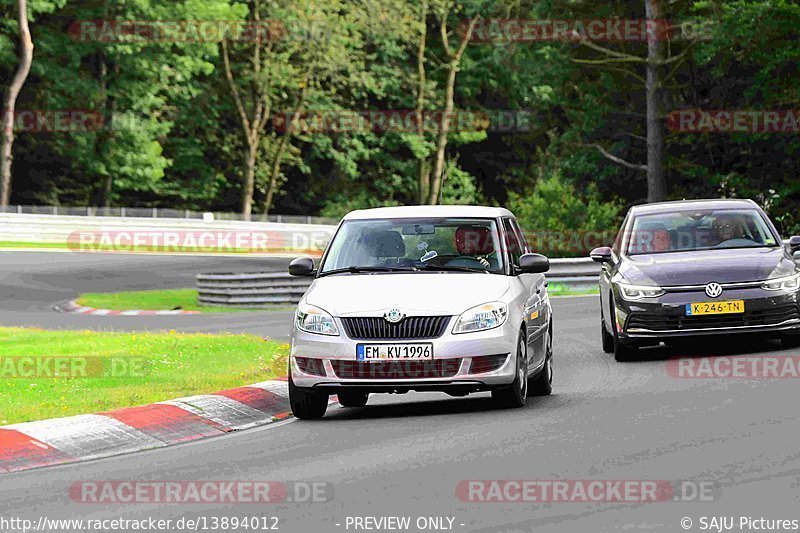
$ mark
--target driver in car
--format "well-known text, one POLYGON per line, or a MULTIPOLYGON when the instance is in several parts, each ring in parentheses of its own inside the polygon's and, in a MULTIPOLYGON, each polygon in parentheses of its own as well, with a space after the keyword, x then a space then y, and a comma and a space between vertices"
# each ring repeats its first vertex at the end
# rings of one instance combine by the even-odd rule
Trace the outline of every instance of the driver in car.
MULTIPOLYGON (((456 262, 476 261, 486 268, 496 267, 496 260, 491 256, 495 255, 495 249, 491 234, 491 230, 487 227, 465 226, 460 226, 455 233, 455 247, 460 257, 453 260, 448 263, 453 266, 458 266, 456 262)), ((473 266, 465 264, 459 266, 473 266)))
POLYGON ((736 218, 726 215, 722 215, 715 220, 712 226, 714 236, 717 240, 717 245, 721 244, 729 240, 746 238, 744 232, 742 225, 736 218))

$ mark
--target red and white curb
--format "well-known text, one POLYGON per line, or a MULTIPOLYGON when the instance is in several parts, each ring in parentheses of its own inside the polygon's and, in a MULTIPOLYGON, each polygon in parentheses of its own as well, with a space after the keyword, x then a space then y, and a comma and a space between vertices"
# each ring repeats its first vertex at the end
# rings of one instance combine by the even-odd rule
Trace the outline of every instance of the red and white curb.
POLYGON ((0 472, 16 472, 40 467, 84 461, 163 447, 188 442, 284 420, 291 417, 288 399, 288 384, 284 378, 223 391, 213 394, 192 396, 159 403, 96 414, 84 415, 9 425, 0 427, 0 472))
POLYGON ((200 314, 200 311, 182 310, 183 309, 171 310, 122 310, 98 309, 79 305, 75 300, 63 305, 57 305, 55 310, 66 313, 99 316, 148 316, 165 315, 169 316, 180 315, 191 315, 200 314))

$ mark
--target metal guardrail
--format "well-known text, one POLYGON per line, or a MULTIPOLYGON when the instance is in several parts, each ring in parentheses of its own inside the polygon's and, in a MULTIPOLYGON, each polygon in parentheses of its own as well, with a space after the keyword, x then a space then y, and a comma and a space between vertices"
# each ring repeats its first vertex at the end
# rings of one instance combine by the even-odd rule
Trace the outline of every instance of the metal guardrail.
POLYGON ((17 214, 0 213, 0 242, 39 244, 59 244, 75 251, 91 250, 91 245, 83 246, 83 242, 100 244, 107 241, 111 243, 110 248, 124 250, 130 247, 114 245, 119 241, 126 245, 138 237, 144 242, 156 241, 158 237, 173 236, 180 243, 189 242, 189 237, 199 240, 205 232, 210 232, 214 238, 211 247, 217 252, 233 251, 233 245, 226 245, 216 238, 230 235, 232 244, 238 235, 240 241, 253 244, 251 253, 283 251, 287 253, 321 253, 334 231, 334 226, 324 225, 225 220, 205 220, 174 218, 129 218, 89 216, 17 214))
POLYGON ((197 274, 198 301, 201 305, 216 306, 261 307, 279 304, 297 304, 312 282, 312 278, 300 278, 291 276, 287 273, 214 273, 204 274, 197 274))
MULTIPOLYGON (((206 273, 197 275, 198 300, 201 305, 218 306, 265 307, 280 304, 294 304, 298 303, 312 282, 314 278, 293 277, 286 273, 206 273)), ((567 285, 578 287, 590 287, 597 283, 600 265, 589 258, 578 258, 574 259, 551 259, 551 270, 547 275, 548 280, 567 285)))
POLYGON ((255 222, 270 222, 275 223, 333 225, 337 224, 339 220, 332 218, 301 215, 285 215, 277 214, 271 215, 253 214, 248 218, 239 213, 227 212, 202 212, 187 210, 147 207, 90 207, 49 206, 43 205, 34 206, 28 205, 0 206, 0 214, 43 215, 116 218, 180 219, 189 220, 213 220, 255 222))

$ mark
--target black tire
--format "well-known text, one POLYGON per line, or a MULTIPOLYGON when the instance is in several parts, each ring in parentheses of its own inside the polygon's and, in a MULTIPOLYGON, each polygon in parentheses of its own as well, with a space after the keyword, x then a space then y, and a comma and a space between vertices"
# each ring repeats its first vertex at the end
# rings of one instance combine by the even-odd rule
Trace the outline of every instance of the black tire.
POLYGON ((325 414, 327 409, 329 397, 327 393, 300 388, 295 386, 290 372, 288 381, 289 389, 289 399, 291 410, 296 418, 306 420, 321 419, 325 414))
POLYGON ((345 407, 363 407, 367 404, 369 395, 368 393, 355 390, 343 390, 337 393, 338 403, 345 407))
POLYGON ((546 351, 544 367, 537 375, 529 380, 528 389, 528 396, 549 396, 552 392, 553 368, 553 352, 552 343, 553 333, 551 320, 548 330, 548 337, 546 343, 546 351))
MULTIPOLYGON (((638 355, 638 350, 635 346, 623 344, 615 327, 612 334, 613 342, 613 351, 616 362, 629 362, 635 360, 638 355)), ((615 304, 612 296, 611 303, 612 310, 615 309, 615 304)))
POLYGON ((528 390, 527 369, 527 347, 526 343, 525 332, 521 331, 519 336, 517 353, 515 358, 516 364, 516 373, 515 378, 511 385, 492 390, 492 398, 497 406, 505 408, 519 408, 524 406, 526 399, 528 390))
POLYGON ((800 347, 800 333, 793 334, 786 334, 781 337, 781 346, 784 348, 796 348, 800 347))
POLYGON ((614 338, 612 334, 608 332, 606 328, 604 319, 601 317, 601 329, 602 349, 604 353, 614 353, 614 338))

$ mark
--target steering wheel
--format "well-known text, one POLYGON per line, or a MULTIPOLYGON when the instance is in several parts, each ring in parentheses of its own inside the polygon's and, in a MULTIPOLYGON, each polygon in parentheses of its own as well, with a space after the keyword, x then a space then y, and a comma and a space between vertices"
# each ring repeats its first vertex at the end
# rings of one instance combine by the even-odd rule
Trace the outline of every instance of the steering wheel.
POLYGON ((735 247, 748 246, 759 245, 756 241, 745 238, 735 238, 724 241, 720 243, 715 246, 717 248, 722 248, 735 247))
MULTIPOLYGON (((475 266, 479 268, 489 268, 491 267, 484 264, 475 256, 459 255, 449 260, 444 266, 466 266, 470 267, 473 265, 453 265, 452 263, 459 261, 466 261, 470 263, 474 263, 475 266)), ((485 256, 480 256, 488 261, 491 255, 496 254, 496 252, 493 252, 485 256)))

